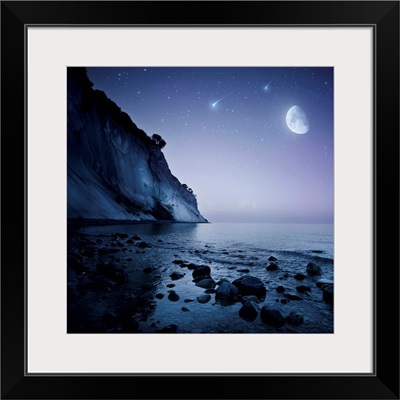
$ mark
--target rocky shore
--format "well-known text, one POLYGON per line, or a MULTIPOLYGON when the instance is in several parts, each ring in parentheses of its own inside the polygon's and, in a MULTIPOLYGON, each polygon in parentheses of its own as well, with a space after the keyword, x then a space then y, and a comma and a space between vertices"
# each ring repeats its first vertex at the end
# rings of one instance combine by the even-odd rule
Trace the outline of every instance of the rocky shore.
MULTIPOLYGON (((174 243, 158 239, 152 242, 136 233, 116 232, 109 234, 88 235, 71 228, 68 233, 67 277, 68 315, 68 333, 292 333, 333 332, 334 280, 324 278, 323 268, 312 260, 296 269, 285 269, 285 261, 270 254, 266 263, 259 260, 246 261, 246 255, 242 250, 232 254, 225 250, 226 256, 233 256, 243 261, 243 265, 218 265, 214 262, 199 263, 199 256, 212 258, 214 250, 212 243, 200 248, 174 248, 174 243), (327 320, 321 324, 323 317, 327 320)), ((319 250, 311 250, 317 255, 319 250)))

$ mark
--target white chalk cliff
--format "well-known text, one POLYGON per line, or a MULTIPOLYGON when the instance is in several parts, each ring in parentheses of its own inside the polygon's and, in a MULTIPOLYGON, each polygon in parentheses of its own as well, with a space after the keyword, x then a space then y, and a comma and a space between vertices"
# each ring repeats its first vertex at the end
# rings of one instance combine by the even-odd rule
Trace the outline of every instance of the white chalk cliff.
POLYGON ((92 89, 93 85, 87 77, 85 68, 69 67, 68 71, 67 128, 67 194, 68 218, 75 218, 107 220, 156 221, 198 222, 207 222, 199 212, 195 196, 172 175, 160 146, 132 122, 129 116, 120 109, 104 92, 92 89))

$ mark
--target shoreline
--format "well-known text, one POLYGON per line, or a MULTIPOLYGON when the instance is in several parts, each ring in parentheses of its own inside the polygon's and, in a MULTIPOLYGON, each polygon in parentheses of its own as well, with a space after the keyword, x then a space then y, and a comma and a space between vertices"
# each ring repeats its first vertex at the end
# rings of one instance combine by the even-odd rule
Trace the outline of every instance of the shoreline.
POLYGON ((212 223, 208 221, 204 222, 175 221, 163 220, 150 221, 148 220, 143 221, 125 220, 98 219, 89 219, 71 218, 67 218, 67 226, 93 226, 116 225, 126 225, 149 224, 205 224, 212 223))

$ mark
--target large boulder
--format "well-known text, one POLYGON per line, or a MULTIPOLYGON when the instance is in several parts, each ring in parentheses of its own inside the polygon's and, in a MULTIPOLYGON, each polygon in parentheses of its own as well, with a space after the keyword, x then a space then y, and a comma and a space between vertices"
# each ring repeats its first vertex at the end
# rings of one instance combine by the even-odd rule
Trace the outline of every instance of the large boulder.
POLYGON ((263 283, 259 278, 248 275, 241 277, 232 282, 233 285, 237 287, 242 295, 254 295, 263 300, 266 296, 266 288, 263 283))
POLYGON ((257 318, 259 310, 257 304, 251 301, 246 301, 243 305, 239 311, 239 314, 241 318, 247 321, 251 322, 255 320, 257 318))
POLYGON ((239 292, 239 289, 234 285, 228 282, 224 281, 216 290, 215 297, 216 301, 218 301, 222 303, 234 303, 239 292))
POLYGON ((281 309, 264 306, 265 307, 262 307, 260 315, 261 319, 265 324, 270 325, 276 327, 282 327, 285 323, 286 322, 286 318, 282 311, 280 310, 281 309))
POLYGON ((214 289, 216 286, 216 282, 211 278, 204 278, 194 284, 197 286, 206 289, 214 289))
POLYGON ((201 266, 196 266, 192 274, 193 278, 200 277, 210 277, 211 273, 211 270, 209 266, 203 265, 199 265, 201 266))
POLYGON ((306 270, 307 274, 313 276, 320 275, 322 274, 322 270, 321 267, 311 262, 310 261, 307 265, 306 270))

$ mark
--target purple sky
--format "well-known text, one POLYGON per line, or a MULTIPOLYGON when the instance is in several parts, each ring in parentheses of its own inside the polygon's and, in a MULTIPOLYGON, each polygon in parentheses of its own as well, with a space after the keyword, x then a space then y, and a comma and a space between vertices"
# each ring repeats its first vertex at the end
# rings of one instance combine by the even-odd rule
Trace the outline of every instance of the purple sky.
POLYGON ((221 67, 163 67, 107 68, 88 68, 88 77, 94 84, 95 89, 103 90, 121 109, 129 114, 135 124, 150 136, 154 133, 160 134, 167 143, 163 151, 173 175, 193 189, 202 215, 211 222, 290 222, 333 223, 333 68, 221 67), (286 113, 294 104, 302 108, 310 124, 306 134, 297 134, 290 130, 286 122, 286 113))

